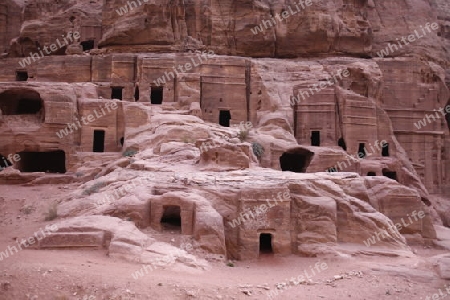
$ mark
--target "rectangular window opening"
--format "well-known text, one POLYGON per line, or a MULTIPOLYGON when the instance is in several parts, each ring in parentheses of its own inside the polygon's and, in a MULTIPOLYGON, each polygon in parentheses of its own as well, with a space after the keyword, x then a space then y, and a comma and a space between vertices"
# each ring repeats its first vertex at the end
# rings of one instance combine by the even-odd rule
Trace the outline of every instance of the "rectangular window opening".
POLYGON ((28 72, 26 71, 16 71, 16 81, 27 81, 28 79, 28 72))
POLYGON ((161 218, 160 222, 162 226, 163 230, 170 230, 177 231, 181 232, 182 221, 181 220, 181 207, 177 205, 164 205, 163 208, 163 214, 161 218))
POLYGON ((111 99, 115 99, 122 100, 122 97, 123 87, 111 87, 111 99))

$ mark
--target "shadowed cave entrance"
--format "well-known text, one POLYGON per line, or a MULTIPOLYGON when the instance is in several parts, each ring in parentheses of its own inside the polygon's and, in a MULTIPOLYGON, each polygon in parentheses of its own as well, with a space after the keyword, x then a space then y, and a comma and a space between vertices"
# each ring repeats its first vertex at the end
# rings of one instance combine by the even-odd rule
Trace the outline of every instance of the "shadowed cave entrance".
POLYGON ((5 115, 34 115, 39 113, 43 107, 41 98, 39 93, 32 90, 22 89, 13 89, 4 92, 0 94, 0 108, 4 116, 5 115))
POLYGON ((123 94, 123 87, 111 87, 111 99, 115 99, 122 100, 123 94))
POLYGON ((273 254, 272 239, 272 234, 265 233, 261 233, 259 237, 259 253, 262 254, 273 254))
POLYGON ((311 131, 311 138, 310 136, 311 142, 311 146, 320 146, 320 131, 311 131))
POLYGON ((315 153, 309 151, 305 149, 299 148, 301 149, 297 149, 289 150, 283 154, 280 158, 280 166, 282 171, 288 171, 300 173, 304 173, 309 165, 315 153))
POLYGON ((389 169, 384 169, 382 170, 383 176, 384 176, 394 180, 399 181, 397 180, 397 176, 396 172, 388 170, 389 169))
POLYGON ((84 41, 79 44, 82 46, 83 51, 88 51, 92 49, 94 49, 95 45, 95 41, 93 40, 86 40, 88 41, 84 41))
POLYGON ((180 206, 174 205, 166 205, 168 206, 163 206, 163 214, 160 222, 163 230, 166 230, 177 231, 181 232, 181 210, 180 206))
POLYGON ((21 157, 17 164, 18 169, 22 172, 37 172, 60 173, 66 173, 65 158, 65 152, 61 150, 45 152, 22 152, 16 153, 21 157))

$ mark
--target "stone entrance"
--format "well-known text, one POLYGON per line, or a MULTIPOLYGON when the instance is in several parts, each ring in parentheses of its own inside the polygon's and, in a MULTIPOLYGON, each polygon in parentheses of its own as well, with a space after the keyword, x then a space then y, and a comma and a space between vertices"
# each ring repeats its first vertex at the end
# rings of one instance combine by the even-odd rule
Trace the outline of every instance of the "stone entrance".
POLYGON ((259 239, 259 253, 262 254, 273 254, 272 240, 273 238, 272 234, 268 233, 261 233, 259 239))
POLYGON ((150 96, 151 104, 155 104, 159 105, 162 104, 163 100, 163 87, 151 87, 151 94, 150 96))
POLYGON ((123 87, 111 87, 111 99, 115 99, 122 100, 123 94, 123 87))
POLYGON ((383 176, 384 176, 397 181, 397 176, 396 172, 388 170, 389 169, 384 169, 382 170, 383 176))
POLYGON ((95 48, 95 41, 93 40, 86 40, 88 41, 83 41, 79 44, 82 46, 83 51, 87 51, 95 48))
POLYGON ((178 196, 170 195, 160 200, 162 201, 152 201, 150 205, 150 223, 153 228, 159 231, 174 231, 186 235, 190 235, 193 233, 195 218, 195 203, 179 197, 178 196))
POLYGON ((280 166, 282 171, 288 171, 300 173, 304 173, 309 165, 311 161, 314 154, 306 149, 296 149, 291 151, 283 153, 280 159, 280 166))
POLYGON ((320 146, 320 131, 312 131, 311 134, 311 146, 320 146))
POLYGON ((180 206, 176 205, 164 205, 163 208, 163 214, 160 221, 162 229, 164 230, 179 231, 181 234, 181 210, 180 206))
POLYGON ((105 135, 105 131, 103 130, 94 130, 93 141, 93 152, 104 152, 105 135))
POLYGON ((221 126, 228 127, 230 126, 231 114, 229 110, 220 110, 219 119, 219 123, 221 126))

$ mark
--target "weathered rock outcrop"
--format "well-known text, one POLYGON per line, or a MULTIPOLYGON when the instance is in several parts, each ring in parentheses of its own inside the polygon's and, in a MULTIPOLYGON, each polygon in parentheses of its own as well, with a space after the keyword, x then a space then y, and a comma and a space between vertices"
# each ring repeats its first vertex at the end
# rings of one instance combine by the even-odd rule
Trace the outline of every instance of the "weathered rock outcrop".
POLYGON ((188 253, 184 250, 162 242, 158 242, 141 232, 131 223, 115 218, 99 216, 88 216, 74 218, 53 224, 58 227, 57 231, 40 240, 36 246, 38 249, 81 248, 107 249, 109 257, 120 258, 135 262, 166 268, 171 267, 175 264, 181 264, 190 267, 202 269, 208 268, 207 262, 188 253))
POLYGON ((433 223, 448 226, 447 210, 450 181, 450 117, 449 60, 445 47, 450 44, 449 7, 444 0, 416 0, 405 2, 382 0, 306 1, 303 5, 289 0, 275 3, 265 0, 211 2, 203 0, 171 1, 162 0, 138 1, 61 0, 57 2, 32 0, 25 2, 7 0, 0 8, 0 50, 6 53, 0 57, 0 168, 0 182, 40 184, 44 183, 81 182, 81 187, 59 205, 62 230, 42 243, 53 247, 72 246, 94 245, 124 258, 148 262, 166 248, 157 237, 172 232, 190 238, 196 250, 239 259, 256 259, 264 242, 276 254, 318 255, 322 253, 340 253, 342 244, 356 244, 359 248, 379 245, 408 251, 408 243, 427 243, 436 239, 433 223), (45 55, 38 55, 45 48, 67 37, 79 32, 80 38, 45 55), (294 14, 283 21, 278 20, 278 14, 294 14), (120 228, 127 228, 131 232, 128 240, 120 228), (401 45, 401 37, 416 40, 401 45), (135 227, 118 219, 131 220, 135 227), (435 197, 429 193, 440 193, 443 198, 435 197))
POLYGON ((343 243, 354 243, 371 250, 370 246, 386 246, 407 250, 405 238, 399 234, 422 236, 422 241, 429 241, 436 238, 429 209, 421 202, 419 193, 384 177, 364 178, 351 173, 307 174, 284 173, 281 178, 276 171, 257 169, 253 171, 236 171, 229 175, 188 171, 185 178, 177 172, 134 171, 132 165, 125 169, 118 169, 96 181, 99 188, 88 197, 81 194, 92 185, 87 185, 62 202, 59 210, 61 215, 67 217, 78 215, 102 214, 120 216, 133 221, 141 228, 149 227, 164 232, 164 210, 168 207, 179 207, 180 232, 194 237, 196 248, 217 254, 227 254, 230 258, 251 259, 258 257, 259 233, 272 234, 274 252, 283 255, 292 253, 306 255, 317 255, 321 253, 339 253, 338 246, 343 243), (129 178, 118 183, 119 178, 129 178), (398 222, 403 227, 395 227, 398 222))
MULTIPOLYGON (((257 57, 294 57, 319 54, 338 55, 344 54, 369 57, 376 56, 391 43, 397 43, 396 38, 407 37, 417 30, 422 37, 410 45, 401 48, 385 56, 401 56, 413 53, 443 61, 442 48, 448 41, 448 7, 444 0, 416 0, 410 3, 402 3, 390 0, 376 1, 371 0, 330 2, 312 0, 302 4, 290 0, 274 3, 265 0, 212 2, 203 0, 177 1, 131 1, 126 3, 118 0, 104 2, 98 1, 61 1, 56 4, 33 0, 24 5, 24 25, 10 52, 13 55, 26 55, 30 51, 37 50, 35 43, 42 46, 52 42, 61 36, 61 27, 66 31, 81 31, 81 42, 93 41, 96 45, 101 38, 100 45, 114 51, 129 52, 161 51, 176 52, 202 48, 213 50, 217 53, 257 57), (436 21, 440 25, 438 30, 422 32, 422 26, 436 21), (398 15, 406 16, 398 23, 398 15)), ((5 10, 17 10, 18 3, 8 0, 5 10)), ((4 24, 10 24, 15 15, 6 15, 4 24)), ((4 48, 17 32, 2 42, 4 48)))

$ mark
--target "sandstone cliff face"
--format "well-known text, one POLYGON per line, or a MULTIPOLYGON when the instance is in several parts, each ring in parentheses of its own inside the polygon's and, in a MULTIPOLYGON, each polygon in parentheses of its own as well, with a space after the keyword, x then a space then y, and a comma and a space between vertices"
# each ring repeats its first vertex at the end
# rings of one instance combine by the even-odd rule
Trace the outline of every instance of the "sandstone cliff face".
POLYGON ((184 176, 178 172, 166 171, 155 173, 148 171, 136 171, 132 169, 151 167, 152 162, 137 160, 129 168, 117 170, 96 180, 103 183, 102 187, 88 197, 80 196, 93 182, 86 184, 61 203, 59 213, 65 217, 80 215, 101 214, 125 217, 135 222, 141 229, 150 226, 159 230, 162 206, 180 205, 182 218, 181 231, 191 237, 196 249, 204 249, 211 253, 222 254, 226 251, 229 257, 240 259, 253 259, 258 257, 259 232, 272 233, 274 251, 279 254, 298 254, 312 256, 325 253, 340 253, 339 245, 350 243, 368 247, 366 243, 379 232, 387 231, 382 237, 377 239, 373 246, 383 246, 407 250, 406 240, 417 235, 426 239, 435 239, 435 234, 429 209, 422 203, 417 192, 382 177, 371 179, 348 174, 340 175, 289 174, 277 178, 277 172, 265 169, 258 169, 234 172, 226 175, 208 172, 191 172, 183 181, 184 176), (414 212, 423 211, 424 217, 411 222, 405 216, 414 212), (130 185, 127 192, 119 193, 117 197, 110 197, 123 185, 130 185), (408 225, 400 230, 405 237, 399 234, 394 224, 403 222, 408 225), (264 213, 256 216, 257 211, 263 206, 264 213), (134 193, 136 200, 129 199, 134 193), (110 200, 104 201, 105 195, 110 200))
POLYGON ((5 0, 0 5, 0 57, 5 54, 9 52, 9 45, 11 40, 16 37, 20 35, 20 29, 23 19, 23 17, 21 13, 23 4, 22 1, 16 0, 5 0))
MULTIPOLYGON (((9 40, 5 46, 9 48, 9 52, 10 56, 27 56, 31 53, 38 53, 45 46, 49 47, 52 44, 56 44, 58 39, 62 45, 68 33, 78 32, 81 36, 82 41, 92 40, 97 44, 101 36, 101 18, 102 4, 100 0, 92 1, 63 0, 56 2, 47 0, 45 1, 28 1, 24 4, 22 18, 24 20, 17 24, 20 28, 20 35, 15 34, 14 38, 9 40)), ((52 55, 64 55, 68 46, 63 47, 59 47, 57 51, 52 52, 52 55)), ((14 16, 9 16, 7 21, 14 20, 14 16)))
MULTIPOLYGON (((321 54, 336 55, 353 55, 367 57, 377 57, 377 53, 386 47, 389 42, 396 43, 396 38, 406 37, 428 23, 439 22, 440 28, 425 35, 408 47, 404 47, 386 56, 401 56, 407 54, 416 54, 429 57, 442 62, 448 59, 448 53, 443 53, 443 48, 448 42, 448 6, 445 1, 427 0, 417 0, 408 2, 360 0, 347 0, 334 2, 313 0, 302 6, 295 1, 285 1, 274 3, 267 1, 243 1, 229 0, 219 2, 202 0, 178 1, 130 1, 134 4, 128 4, 118 0, 110 1, 61 1, 57 4, 35 0, 27 2, 24 8, 24 20, 19 39, 11 54, 24 55, 33 49, 18 49, 36 42, 41 45, 51 42, 60 36, 61 32, 76 30, 81 31, 83 41, 93 38, 98 42, 101 36, 100 46, 123 51, 138 51, 142 50, 172 52, 184 51, 193 48, 207 48, 219 54, 227 54, 257 57, 290 57, 309 56, 321 54), (262 25, 264 20, 267 26, 262 26, 259 33, 254 34, 255 27, 262 25), (288 12, 288 16, 283 22, 278 16, 288 12)), ((5 48, 16 34, 12 34, 2 42, 5 48)), ((6 3, 8 10, 18 6, 12 1, 6 3)), ((6 19, 13 19, 15 15, 7 15, 6 19)))
MULTIPOLYGON (((435 111, 450 103, 449 82, 449 5, 443 0, 394 1, 390 0, 316 1, 285 20, 254 34, 255 26, 295 7, 295 2, 247 1, 141 1, 132 6, 121 1, 30 1, 23 3, 8 1, 0 7, 0 25, 0 46, 7 52, 0 60, 0 106, 1 158, 17 153, 24 158, 0 173, 0 181, 41 183, 78 181, 87 182, 61 205, 61 214, 66 217, 98 214, 132 220, 138 228, 165 232, 162 224, 168 206, 170 214, 179 209, 181 234, 189 236, 198 249, 235 258, 246 259, 257 257, 260 233, 272 235, 275 253, 310 255, 340 251, 339 244, 355 243, 361 245, 375 233, 386 229, 415 211, 424 211, 425 217, 402 231, 389 231, 379 244, 407 250, 407 244, 435 239, 434 223, 447 225, 448 204, 429 194, 438 194, 447 200, 450 194, 450 114, 440 115, 435 111), (290 195, 256 220, 232 227, 233 222, 264 204, 274 192, 290 195), (80 39, 44 57, 24 61, 25 57, 66 36, 68 32, 80 32, 80 39), (150 174, 155 178, 131 192, 99 205, 103 197, 150 174), (417 31, 424 36, 401 48, 397 39, 417 31), (436 21, 440 27, 425 34, 421 27, 436 21), (196 53, 188 50, 203 50, 215 55, 196 53)), ((131 260, 145 252, 147 242, 136 247, 120 243, 109 249, 131 260)), ((112 233, 102 225, 94 229, 96 245, 101 235, 112 233)), ((89 231, 68 220, 63 236, 75 227, 80 232, 89 231)))
MULTIPOLYGON (((378 51, 385 48, 388 42, 396 42, 395 37, 408 36, 428 22, 436 21, 436 13, 432 1, 420 0, 407 3, 390 1, 352 0, 334 2, 326 1, 310 1, 311 5, 300 5, 295 1, 284 1, 273 3, 269 1, 224 1, 218 2, 197 0, 183 2, 156 2, 150 1, 121 16, 115 11, 122 5, 121 1, 111 1, 104 11, 103 18, 104 39, 101 44, 105 46, 121 45, 127 48, 137 45, 153 46, 155 50, 166 45, 164 50, 183 50, 193 40, 217 53, 258 57, 293 57, 322 54, 342 54, 364 56, 375 56, 378 51), (290 17, 282 22, 276 16, 288 11, 290 17), (266 26, 261 27, 257 35, 250 30, 260 25, 265 21, 266 26), (398 16, 403 16, 400 22, 398 16)), ((415 53, 439 58, 443 43, 441 38, 435 32, 422 39, 411 48, 400 51, 392 56, 400 56, 407 53, 415 53)))

